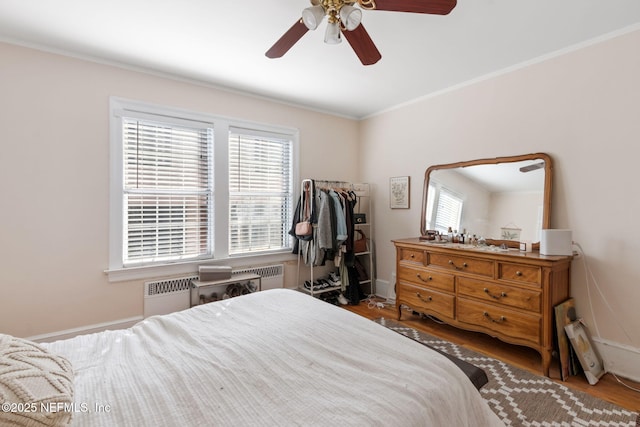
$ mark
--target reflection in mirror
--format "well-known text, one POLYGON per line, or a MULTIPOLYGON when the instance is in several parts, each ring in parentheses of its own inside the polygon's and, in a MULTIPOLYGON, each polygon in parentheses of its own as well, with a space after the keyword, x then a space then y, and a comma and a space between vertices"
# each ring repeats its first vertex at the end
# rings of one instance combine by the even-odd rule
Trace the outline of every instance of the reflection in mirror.
POLYGON ((539 242, 540 238, 540 229, 549 228, 550 208, 551 171, 551 160, 548 155, 541 153, 527 155, 477 160, 430 167, 425 174, 421 228, 422 237, 426 235, 428 230, 435 230, 446 235, 449 228, 458 232, 494 240, 539 242))

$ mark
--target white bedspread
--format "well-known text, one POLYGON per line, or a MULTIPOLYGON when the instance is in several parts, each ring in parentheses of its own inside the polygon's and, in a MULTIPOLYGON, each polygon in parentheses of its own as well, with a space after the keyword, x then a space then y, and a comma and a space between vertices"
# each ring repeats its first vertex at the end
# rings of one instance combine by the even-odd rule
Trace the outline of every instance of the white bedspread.
POLYGON ((66 356, 72 363, 75 373, 75 411, 72 426, 348 426, 502 426, 467 377, 444 356, 369 320, 296 291, 279 289, 261 292, 200 306, 173 314, 148 318, 130 329, 87 335, 45 345, 51 350, 66 356))

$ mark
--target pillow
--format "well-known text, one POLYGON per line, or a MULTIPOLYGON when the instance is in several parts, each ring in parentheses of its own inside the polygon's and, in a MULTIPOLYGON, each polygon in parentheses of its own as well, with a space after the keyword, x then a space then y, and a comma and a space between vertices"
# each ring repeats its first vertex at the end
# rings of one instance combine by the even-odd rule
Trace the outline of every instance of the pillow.
POLYGON ((65 426, 70 423, 73 413, 73 370, 69 361, 61 356, 53 354, 37 343, 0 333, 0 426, 65 426))

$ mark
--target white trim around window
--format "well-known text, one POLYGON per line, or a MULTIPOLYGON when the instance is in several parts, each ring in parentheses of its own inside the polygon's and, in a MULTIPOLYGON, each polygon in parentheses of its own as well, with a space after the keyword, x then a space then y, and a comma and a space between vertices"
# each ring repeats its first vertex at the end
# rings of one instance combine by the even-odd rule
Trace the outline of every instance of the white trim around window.
POLYGON ((106 271, 110 281, 122 281, 180 274, 191 274, 197 271, 197 266, 202 263, 238 266, 258 263, 266 263, 294 259, 289 244, 285 242, 284 247, 274 250, 267 249, 234 256, 229 256, 229 137, 230 131, 241 129, 249 135, 256 135, 291 141, 291 215, 295 206, 293 202, 299 190, 299 133, 297 129, 255 123, 130 100, 112 97, 110 101, 110 219, 109 242, 109 265, 106 271), (124 204, 124 186, 125 172, 123 157, 124 150, 123 117, 132 117, 143 120, 164 121, 177 125, 207 127, 212 129, 213 141, 210 154, 212 158, 209 177, 212 183, 211 194, 213 209, 209 220, 210 228, 208 234, 211 242, 209 254, 201 254, 193 259, 175 259, 170 262, 131 263, 126 266, 124 262, 125 254, 124 241, 126 208, 124 204))

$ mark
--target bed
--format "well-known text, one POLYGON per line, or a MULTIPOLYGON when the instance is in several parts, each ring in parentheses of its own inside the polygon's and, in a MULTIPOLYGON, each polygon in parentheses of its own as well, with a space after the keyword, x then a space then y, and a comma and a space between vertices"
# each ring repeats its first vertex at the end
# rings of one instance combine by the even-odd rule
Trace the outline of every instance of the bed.
POLYGON ((401 426, 503 426, 466 375, 447 357, 367 319, 294 290, 275 289, 211 303, 168 315, 151 317, 128 329, 91 334, 37 346, 44 351, 68 361, 73 370, 73 406, 63 406, 62 415, 70 415, 72 426, 312 426, 316 425, 401 426))

